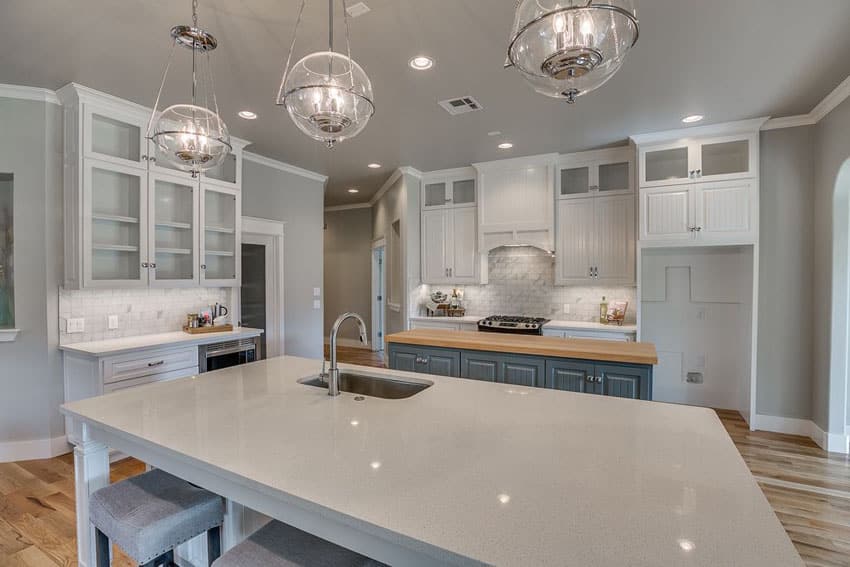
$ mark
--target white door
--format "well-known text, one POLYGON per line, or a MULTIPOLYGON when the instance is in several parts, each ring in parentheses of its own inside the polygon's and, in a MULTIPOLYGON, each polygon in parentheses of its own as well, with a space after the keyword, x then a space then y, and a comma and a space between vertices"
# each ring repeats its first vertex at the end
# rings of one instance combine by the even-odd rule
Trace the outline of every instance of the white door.
POLYGON ((475 207, 454 208, 451 212, 451 230, 452 240, 450 245, 452 250, 451 259, 448 265, 450 271, 448 276, 453 283, 476 283, 476 268, 477 262, 476 253, 477 225, 476 227, 477 211, 475 207))
POLYGON ((149 176, 149 254, 150 282, 151 286, 170 287, 183 287, 199 285, 198 241, 199 195, 200 191, 197 182, 187 177, 151 172, 149 176))
POLYGON ((572 283, 588 281, 592 281, 591 269, 593 265, 594 231, 594 198, 560 200, 558 204, 556 258, 558 283, 572 283))
POLYGON ((696 203, 696 224, 698 231, 699 242, 740 243, 751 243, 757 240, 757 230, 754 219, 757 203, 756 186, 753 179, 713 183, 708 182, 696 184, 694 188, 696 203))
POLYGON ((689 241, 693 239, 692 223, 693 213, 692 190, 691 186, 675 186, 640 189, 641 204, 640 211, 640 239, 644 241, 675 242, 689 241))
POLYGON ((596 198, 594 204, 595 233, 594 262, 596 277, 598 281, 611 284, 615 283, 630 284, 635 283, 635 238, 634 195, 623 195, 622 196, 600 197, 596 198))
POLYGON ((241 199, 238 191, 227 188, 202 184, 200 200, 200 284, 212 287, 235 287, 241 284, 241 199))
POLYGON ((422 215, 422 279, 425 284, 445 283, 448 279, 448 270, 449 262, 447 245, 449 241, 447 233, 450 229, 449 216, 450 210, 425 210, 422 215))
POLYGON ((84 287, 147 287, 149 278, 148 259, 148 202, 147 173, 140 169, 89 158, 84 160, 83 185, 83 223, 84 287))

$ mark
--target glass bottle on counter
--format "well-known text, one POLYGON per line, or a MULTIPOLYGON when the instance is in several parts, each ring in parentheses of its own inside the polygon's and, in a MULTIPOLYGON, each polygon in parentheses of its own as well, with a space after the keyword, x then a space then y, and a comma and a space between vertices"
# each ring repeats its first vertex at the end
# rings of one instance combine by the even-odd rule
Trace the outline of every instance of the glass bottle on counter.
POLYGON ((603 324, 607 324, 608 322, 607 316, 608 308, 608 303, 604 295, 600 304, 599 322, 603 324))

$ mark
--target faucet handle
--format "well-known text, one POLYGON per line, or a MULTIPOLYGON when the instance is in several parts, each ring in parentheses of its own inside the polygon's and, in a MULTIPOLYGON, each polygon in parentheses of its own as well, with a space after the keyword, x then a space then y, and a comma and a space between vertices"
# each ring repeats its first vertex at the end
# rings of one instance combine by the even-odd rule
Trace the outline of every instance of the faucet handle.
POLYGON ((327 383, 328 379, 328 374, 326 370, 326 361, 323 356, 322 365, 322 369, 319 375, 320 382, 327 383))

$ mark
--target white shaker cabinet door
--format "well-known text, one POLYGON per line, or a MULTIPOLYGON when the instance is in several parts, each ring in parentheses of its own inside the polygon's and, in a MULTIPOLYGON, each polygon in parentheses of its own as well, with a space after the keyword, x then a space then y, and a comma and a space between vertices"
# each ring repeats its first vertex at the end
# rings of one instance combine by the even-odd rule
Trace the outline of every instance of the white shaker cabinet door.
POLYGON ((450 211, 446 209, 425 210, 422 215, 422 224, 421 228, 422 236, 422 277, 423 283, 430 284, 445 283, 448 279, 448 252, 447 245, 449 241, 447 234, 450 226, 448 222, 450 211))
POLYGON ((594 208, 595 228, 595 255, 596 280, 610 284, 616 283, 631 284, 635 283, 635 255, 634 204, 635 200, 633 195, 616 196, 595 198, 594 208))
POLYGON ((477 283, 476 267, 477 263, 477 248, 476 244, 477 236, 477 211, 475 207, 454 208, 451 212, 451 228, 452 238, 451 247, 453 254, 448 266, 450 270, 449 279, 454 283, 477 283))
POLYGON ((693 240, 692 222, 694 205, 691 186, 683 186, 662 187, 641 189, 640 194, 641 201, 640 214, 640 240, 645 241, 676 242, 693 240))
POLYGON ((556 261, 557 265, 556 278, 558 283, 576 283, 586 281, 593 281, 592 272, 595 234, 594 227, 594 198, 562 200, 558 202, 556 261))

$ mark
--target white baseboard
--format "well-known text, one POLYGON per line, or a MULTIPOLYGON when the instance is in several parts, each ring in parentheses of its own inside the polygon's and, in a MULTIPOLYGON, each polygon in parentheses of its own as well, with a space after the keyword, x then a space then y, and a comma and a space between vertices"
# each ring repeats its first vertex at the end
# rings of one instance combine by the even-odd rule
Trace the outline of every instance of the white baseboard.
POLYGON ((752 427, 757 430, 804 436, 808 437, 826 451, 846 454, 850 453, 850 436, 845 433, 826 433, 812 420, 764 415, 756 414, 754 418, 752 427))
MULTIPOLYGON (((337 341, 337 345, 352 348, 356 348, 368 350, 372 350, 370 345, 365 345, 356 339, 338 338, 337 341)), ((325 345, 330 343, 329 337, 325 337, 324 341, 325 345)))
POLYGON ((40 439, 24 441, 10 442, 0 442, 0 463, 7 462, 41 459, 51 458, 71 451, 72 447, 68 444, 66 436, 62 435, 54 438, 40 439))

